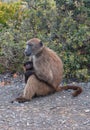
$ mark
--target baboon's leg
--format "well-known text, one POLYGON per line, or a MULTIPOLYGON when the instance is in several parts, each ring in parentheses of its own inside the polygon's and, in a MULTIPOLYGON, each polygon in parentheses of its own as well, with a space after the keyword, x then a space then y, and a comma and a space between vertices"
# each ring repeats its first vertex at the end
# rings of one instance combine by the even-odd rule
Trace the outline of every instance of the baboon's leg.
POLYGON ((31 76, 30 77, 28 80, 23 92, 23 95, 17 98, 16 97, 16 101, 18 101, 20 103, 24 102, 29 101, 32 99, 32 96, 33 98, 37 90, 37 86, 35 85, 37 85, 36 81, 36 77, 33 75, 31 76))
POLYGON ((36 95, 39 96, 45 96, 49 94, 51 94, 55 92, 55 89, 48 85, 44 82, 39 82, 39 86, 37 88, 36 95))
POLYGON ((34 75, 30 76, 30 78, 28 80, 26 85, 24 89, 23 96, 24 97, 27 99, 31 100, 34 95, 36 94, 37 88, 38 83, 36 77, 34 75))
POLYGON ((42 81, 40 81, 36 78, 37 77, 33 75, 31 76, 30 77, 28 80, 23 92, 23 95, 15 99, 15 101, 18 101, 20 103, 28 101, 30 101, 32 98, 33 97, 36 95, 37 96, 44 96, 55 92, 54 88, 51 87, 42 81))
POLYGON ((16 101, 20 103, 28 101, 30 101, 35 94, 35 93, 37 89, 37 88, 36 84, 37 86, 36 81, 36 77, 33 75, 29 77, 27 81, 27 85, 26 83, 25 87, 23 91, 23 94, 19 97, 12 101, 11 102, 12 104, 15 100, 16 101), (36 87, 35 88, 35 86, 36 86, 36 87))
POLYGON ((26 99, 32 99, 32 97, 36 95, 39 96, 44 96, 49 94, 55 92, 55 89, 50 86, 44 82, 37 79, 36 76, 32 75, 33 76, 29 76, 31 77, 29 78, 24 90, 24 94, 23 94, 26 99))

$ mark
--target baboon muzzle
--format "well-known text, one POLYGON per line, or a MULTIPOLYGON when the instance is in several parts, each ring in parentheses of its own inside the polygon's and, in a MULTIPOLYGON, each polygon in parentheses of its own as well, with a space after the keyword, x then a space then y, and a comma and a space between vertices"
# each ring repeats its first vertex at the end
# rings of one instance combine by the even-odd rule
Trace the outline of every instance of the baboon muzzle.
POLYGON ((26 49, 25 49, 24 53, 26 56, 30 56, 32 52, 31 46, 30 45, 26 45, 26 49))

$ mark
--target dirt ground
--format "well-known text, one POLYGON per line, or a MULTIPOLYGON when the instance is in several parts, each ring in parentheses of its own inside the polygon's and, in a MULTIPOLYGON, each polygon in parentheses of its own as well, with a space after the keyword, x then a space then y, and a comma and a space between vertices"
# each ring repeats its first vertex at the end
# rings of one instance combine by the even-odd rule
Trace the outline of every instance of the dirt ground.
POLYGON ((0 130, 90 130, 90 83, 82 83, 81 85, 83 89, 83 93, 81 94, 77 97, 73 98, 71 94, 72 91, 71 90, 67 91, 59 92, 56 93, 45 97, 41 97, 32 99, 32 101, 24 103, 18 104, 20 103, 14 102, 13 104, 9 102, 16 97, 21 93, 23 89, 25 84, 21 81, 22 82, 16 82, 12 84, 4 86, 0 86, 0 130))

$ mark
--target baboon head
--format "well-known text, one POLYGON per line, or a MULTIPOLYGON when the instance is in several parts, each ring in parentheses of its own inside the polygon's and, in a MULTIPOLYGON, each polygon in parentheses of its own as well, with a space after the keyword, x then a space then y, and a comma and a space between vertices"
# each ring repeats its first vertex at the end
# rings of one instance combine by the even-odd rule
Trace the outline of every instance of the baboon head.
POLYGON ((32 61, 28 61, 24 63, 24 69, 25 71, 32 70, 33 69, 33 65, 32 61))
POLYGON ((34 39, 29 39, 31 40, 27 41, 26 45, 25 54, 26 56, 35 55, 43 48, 43 45, 40 39, 36 38, 32 38, 34 39))

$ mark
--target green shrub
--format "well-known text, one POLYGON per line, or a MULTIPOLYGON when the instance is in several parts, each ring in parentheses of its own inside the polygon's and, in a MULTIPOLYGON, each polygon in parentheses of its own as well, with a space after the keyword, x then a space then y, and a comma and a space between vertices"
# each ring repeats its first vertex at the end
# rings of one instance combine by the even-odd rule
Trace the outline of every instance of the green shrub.
POLYGON ((67 78, 77 78, 79 81, 82 80, 88 81, 90 78, 89 72, 90 70, 90 34, 89 26, 90 26, 88 11, 85 9, 87 8, 84 4, 82 0, 78 1, 77 5, 77 0, 73 1, 65 0, 54 0, 50 1, 46 0, 45 1, 41 0, 37 1, 31 0, 32 1, 28 1, 28 10, 27 8, 25 12, 22 13, 20 21, 16 16, 14 21, 13 17, 10 23, 8 20, 8 28, 3 28, 0 34, 0 55, 4 57, 7 64, 4 65, 9 68, 10 64, 15 69, 20 70, 22 63, 25 59, 23 55, 25 44, 26 41, 33 37, 37 37, 41 39, 45 44, 47 46, 56 51, 58 55, 62 58, 64 65, 64 77, 67 78))
POLYGON ((26 17, 26 13, 24 12, 27 10, 24 6, 23 8, 23 4, 20 2, 16 2, 12 3, 14 2, 8 3, 6 3, 0 2, 0 23, 4 25, 5 26, 9 26, 7 25, 12 23, 11 22, 9 24, 9 20, 10 21, 12 20, 18 22, 16 21, 20 22, 18 24, 21 22, 22 18, 23 17, 21 16, 26 17))

